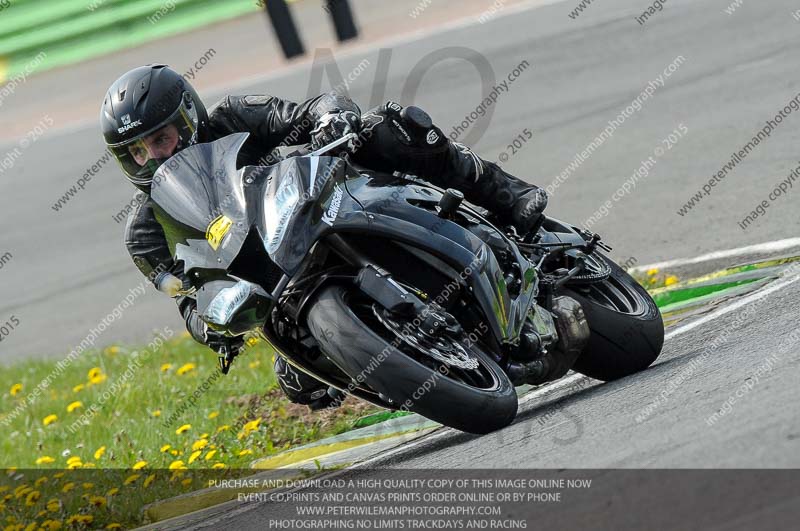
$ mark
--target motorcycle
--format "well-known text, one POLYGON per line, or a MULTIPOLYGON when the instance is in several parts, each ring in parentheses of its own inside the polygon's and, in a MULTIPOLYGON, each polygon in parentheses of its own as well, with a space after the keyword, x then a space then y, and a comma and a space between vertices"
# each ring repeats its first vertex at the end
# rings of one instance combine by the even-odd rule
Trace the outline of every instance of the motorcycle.
MULTIPOLYGON (((546 358, 549 381, 571 369, 602 381, 614 380, 645 369, 660 355, 665 329, 657 306, 641 286, 602 252, 609 250, 596 235, 548 217, 526 236, 494 223, 486 211, 464 202, 461 192, 441 189, 407 175, 383 174, 355 166, 344 151, 340 156, 327 155, 355 138, 350 135, 314 152, 299 151, 273 165, 236 168, 237 153, 249 135, 239 132, 213 142, 185 148, 160 167, 153 180, 151 198, 175 259, 181 261, 193 287, 166 273, 156 284, 171 296, 193 294, 199 313, 211 329, 233 337, 255 331, 294 367, 334 388, 384 408, 409 410, 458 430, 481 434, 505 427, 514 420, 519 405, 514 386, 538 382, 546 358)), ((220 368, 227 374, 235 354, 221 351, 220 368)))

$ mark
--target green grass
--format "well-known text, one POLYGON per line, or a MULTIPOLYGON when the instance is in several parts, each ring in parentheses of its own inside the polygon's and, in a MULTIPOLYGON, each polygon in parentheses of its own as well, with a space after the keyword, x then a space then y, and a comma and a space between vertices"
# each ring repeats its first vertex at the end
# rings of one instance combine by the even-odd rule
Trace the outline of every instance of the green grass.
POLYGON ((272 369, 273 352, 267 344, 255 340, 236 361, 228 375, 216 374, 216 354, 183 335, 169 339, 157 350, 114 346, 101 351, 85 352, 57 376, 33 404, 26 404, 34 388, 52 373, 58 360, 22 362, 2 369, 8 388, 0 390, 0 467, 11 470, 0 482, 0 528, 14 523, 9 518, 28 523, 39 513, 38 521, 53 517, 65 524, 70 515, 93 515, 92 528, 119 520, 130 525, 137 521, 142 506, 160 498, 204 486, 200 469, 246 469, 255 458, 270 456, 284 449, 349 430, 357 419, 378 409, 351 399, 337 410, 311 414, 307 407, 289 403, 278 389, 272 369), (60 510, 48 513, 46 503, 58 498, 60 510), (143 483, 151 473, 155 476, 145 490, 143 483), (140 476, 125 486, 124 481, 136 473, 140 476), (45 425, 45 419, 53 414, 58 419, 45 425), (193 406, 188 399, 200 388, 193 406), (114 487, 122 491, 108 496, 108 491, 114 487), (18 496, 21 485, 31 489, 18 496), (77 485, 63 493, 66 483, 77 485), (208 382, 208 389, 202 392, 202 383, 208 382), (36 485, 34 478, 47 477, 36 485), (85 490, 82 483, 94 484, 85 490))

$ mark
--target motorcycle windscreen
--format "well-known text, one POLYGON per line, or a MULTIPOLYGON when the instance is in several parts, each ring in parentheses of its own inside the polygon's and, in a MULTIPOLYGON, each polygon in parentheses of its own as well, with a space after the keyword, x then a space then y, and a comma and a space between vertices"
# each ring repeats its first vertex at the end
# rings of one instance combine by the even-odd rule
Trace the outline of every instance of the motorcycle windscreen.
POLYGON ((250 204, 254 211, 252 217, 255 221, 266 250, 271 259, 288 275, 293 275, 316 241, 332 228, 340 213, 351 208, 345 186, 346 177, 357 175, 352 169, 348 171, 347 166, 341 158, 309 156, 291 158, 267 168, 246 167, 244 178, 258 180, 263 172, 267 173, 260 201, 251 200, 250 204))
POLYGON ((161 165, 154 177, 150 195, 160 211, 157 216, 164 229, 176 259, 184 261, 184 269, 188 271, 195 268, 226 269, 236 257, 252 224, 249 218, 242 179, 242 171, 235 168, 239 150, 248 137, 248 133, 237 133, 210 143, 199 144, 186 148, 161 165))

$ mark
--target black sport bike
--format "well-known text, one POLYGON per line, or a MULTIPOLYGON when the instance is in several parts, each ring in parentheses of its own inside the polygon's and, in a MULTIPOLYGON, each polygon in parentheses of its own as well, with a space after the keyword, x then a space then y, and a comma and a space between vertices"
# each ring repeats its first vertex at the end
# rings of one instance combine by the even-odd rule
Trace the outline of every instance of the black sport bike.
MULTIPOLYGON (((257 331, 294 367, 344 392, 388 409, 406 409, 465 432, 486 433, 511 424, 518 410, 515 385, 553 380, 571 369, 602 381, 617 379, 647 368, 659 355, 665 334, 659 311, 647 292, 599 250, 608 250, 595 235, 548 217, 532 234, 517 235, 513 228, 495 226, 485 211, 462 202, 463 196, 455 190, 442 190, 408 176, 376 173, 352 165, 346 156, 324 156, 353 138, 344 138, 315 152, 299 151, 272 166, 236 168, 237 154, 248 134, 242 133, 185 149, 163 164, 153 179, 152 198, 175 259, 181 260, 193 287, 189 289, 169 274, 159 280, 160 289, 172 295, 194 293, 199 313, 213 330, 234 336, 257 331)), ((219 361, 226 373, 235 354, 223 351, 219 361)))

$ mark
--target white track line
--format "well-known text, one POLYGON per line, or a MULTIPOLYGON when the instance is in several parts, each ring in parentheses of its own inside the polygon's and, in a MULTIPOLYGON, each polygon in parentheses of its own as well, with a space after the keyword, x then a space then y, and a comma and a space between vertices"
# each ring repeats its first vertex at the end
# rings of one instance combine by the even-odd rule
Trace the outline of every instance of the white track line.
POLYGON ((633 267, 630 271, 645 271, 652 268, 661 269, 678 266, 696 264, 718 259, 750 255, 748 254, 767 253, 782 251, 797 247, 800 247, 800 238, 790 238, 786 239, 725 250, 712 252, 691 258, 676 259, 633 267))
MULTIPOLYGON (((759 290, 728 306, 723 307, 695 321, 678 327, 665 335, 665 342, 753 302, 761 299, 800 280, 800 274, 778 281, 763 289, 759 290)), ((437 432, 413 441, 384 453, 354 464, 345 470, 369 467, 373 463, 384 460, 391 456, 399 454, 421 445, 457 433, 457 429, 445 428, 437 432)), ((583 375, 576 373, 563 379, 541 388, 533 390, 520 398, 518 405, 522 406, 545 395, 589 378, 583 375)))

